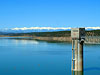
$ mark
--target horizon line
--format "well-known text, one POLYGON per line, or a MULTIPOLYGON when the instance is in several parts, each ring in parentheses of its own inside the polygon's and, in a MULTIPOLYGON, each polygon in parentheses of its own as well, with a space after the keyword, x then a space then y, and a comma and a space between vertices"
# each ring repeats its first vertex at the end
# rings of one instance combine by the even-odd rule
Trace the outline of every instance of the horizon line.
POLYGON ((98 27, 23 27, 19 28, 21 27, 9 28, 0 28, 3 30, 37 30, 37 29, 41 30, 45 29, 50 30, 61 30, 59 29, 64 30, 68 30, 72 28, 85 28, 86 30, 89 29, 94 29, 95 30, 100 29, 100 26, 96 26, 98 27))

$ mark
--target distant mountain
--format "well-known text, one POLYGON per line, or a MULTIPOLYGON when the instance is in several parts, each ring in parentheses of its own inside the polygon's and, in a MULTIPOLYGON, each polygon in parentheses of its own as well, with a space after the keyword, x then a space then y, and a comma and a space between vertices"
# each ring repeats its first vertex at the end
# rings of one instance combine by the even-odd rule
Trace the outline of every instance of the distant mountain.
POLYGON ((5 35, 9 33, 6 32, 0 32, 0 35, 5 35))
POLYGON ((1 31, 0 29, 1 32, 8 33, 23 33, 36 32, 51 32, 58 31, 62 31, 71 30, 69 29, 65 29, 67 30, 63 29, 24 29, 26 30, 21 29, 15 30, 17 29, 2 29, 1 31))
MULTIPOLYGON (((26 28, 28 27, 25 27, 21 28, 14 28, 8 29, 9 28, 1 29, 0 30, 0 36, 1 34, 14 33, 24 33, 37 32, 48 32, 61 31, 70 31, 71 29, 71 27, 54 27, 56 28, 52 27, 34 27, 26 28)), ((86 30, 100 30, 100 27, 85 27, 86 30)))

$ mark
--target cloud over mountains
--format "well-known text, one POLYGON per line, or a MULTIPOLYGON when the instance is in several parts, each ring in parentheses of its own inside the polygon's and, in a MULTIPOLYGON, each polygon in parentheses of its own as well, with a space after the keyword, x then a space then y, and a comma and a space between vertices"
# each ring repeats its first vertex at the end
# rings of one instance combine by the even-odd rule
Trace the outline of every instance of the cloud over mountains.
POLYGON ((100 29, 100 27, 85 27, 85 29, 91 29, 95 30, 100 29))
POLYGON ((28 27, 24 27, 22 28, 12 28, 12 30, 38 30, 36 29, 43 30, 43 29, 50 30, 60 30, 58 29, 64 30, 71 29, 71 27, 63 28, 65 27, 54 27, 56 28, 52 27, 34 27, 26 28, 28 27))
MULTIPOLYGON (((13 33, 22 33, 35 32, 49 32, 58 31, 62 31, 71 30, 71 27, 28 27, 30 28, 26 27, 21 28, 15 27, 17 28, 8 28, 0 29, 0 32, 13 33)), ((99 29, 100 31, 100 27, 85 27, 86 30, 98 30, 99 29)))
MULTIPOLYGON (((72 28, 70 27, 28 27, 30 28, 26 27, 22 27, 24 28, 11 28, 11 30, 67 30, 72 28)), ((100 27, 85 27, 86 30, 90 29, 97 30, 95 29, 100 29, 100 27)))

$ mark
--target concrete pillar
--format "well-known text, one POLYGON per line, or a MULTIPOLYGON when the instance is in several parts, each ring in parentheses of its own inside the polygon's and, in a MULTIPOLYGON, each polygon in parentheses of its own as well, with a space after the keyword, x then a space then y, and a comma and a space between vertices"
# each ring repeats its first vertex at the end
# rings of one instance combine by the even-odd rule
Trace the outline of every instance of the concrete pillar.
POLYGON ((74 63, 75 68, 72 72, 72 75, 83 75, 83 44, 84 42, 83 41, 79 42, 77 41, 79 40, 75 40, 75 65, 74 63))
POLYGON ((74 68, 74 63, 73 65, 74 62, 73 60, 74 56, 73 58, 74 50, 74 40, 72 40, 72 72, 74 68))
POLYGON ((79 44, 78 57, 78 71, 81 71, 79 72, 83 71, 83 43, 85 42, 81 41, 79 44))
POLYGON ((74 71, 77 71, 78 69, 78 40, 75 40, 75 67, 74 71))
POLYGON ((72 74, 70 75, 84 75, 82 70, 81 72, 79 71, 72 71, 72 74))

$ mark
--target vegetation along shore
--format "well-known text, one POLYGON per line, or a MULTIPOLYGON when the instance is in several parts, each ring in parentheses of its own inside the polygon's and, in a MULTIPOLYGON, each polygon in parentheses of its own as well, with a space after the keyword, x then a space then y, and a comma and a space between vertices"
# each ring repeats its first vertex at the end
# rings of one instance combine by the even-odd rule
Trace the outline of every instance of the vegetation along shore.
MULTIPOLYGON (((55 32, 38 32, 24 33, 10 33, 2 35, 0 35, 0 37, 31 37, 36 40, 50 41, 54 41, 67 42, 71 42, 72 38, 71 40, 71 31, 59 31, 55 32)), ((89 30, 91 31, 86 31, 86 36, 98 36, 99 35, 100 37, 100 30, 89 30)))

